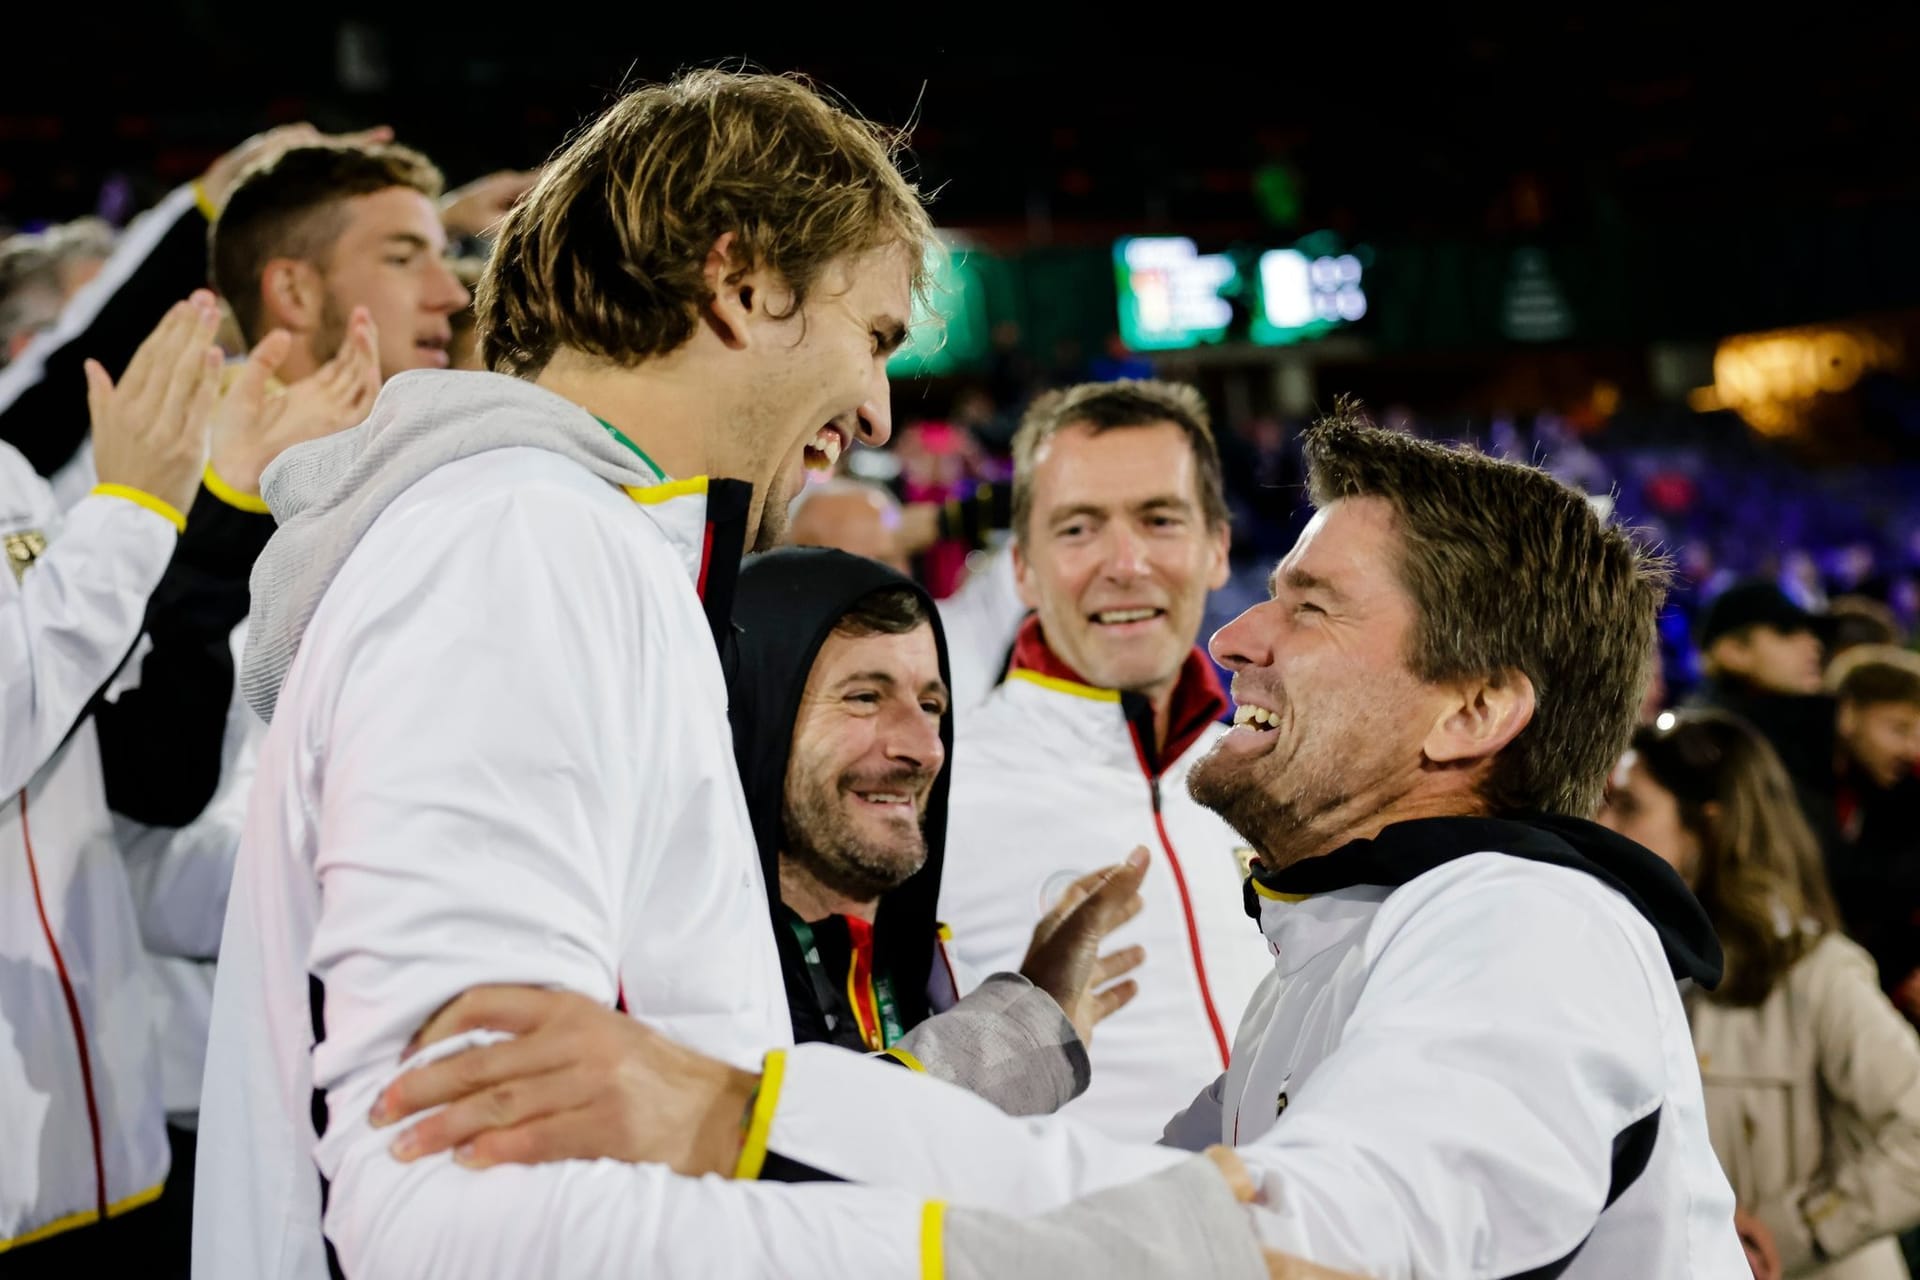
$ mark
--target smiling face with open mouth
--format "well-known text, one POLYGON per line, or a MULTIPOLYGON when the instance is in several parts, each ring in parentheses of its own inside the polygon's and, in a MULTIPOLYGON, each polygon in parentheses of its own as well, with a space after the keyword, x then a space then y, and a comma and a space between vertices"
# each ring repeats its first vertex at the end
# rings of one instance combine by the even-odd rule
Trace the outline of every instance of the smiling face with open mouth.
POLYGON ((817 653, 796 723, 786 781, 784 858, 833 897, 869 903, 918 871, 928 855, 923 826, 927 802, 945 759, 939 731, 948 703, 931 626, 923 622, 904 634, 852 634, 836 630, 817 653))
POLYGON ((1362 499, 1333 504, 1315 516, 1271 578, 1272 597, 1223 627, 1209 643, 1214 657, 1232 671, 1233 725, 1188 776, 1191 795, 1229 821, 1272 865, 1283 865, 1314 846, 1320 832, 1338 830, 1356 812, 1373 812, 1414 788, 1423 774, 1423 742, 1446 703, 1446 693, 1417 679, 1406 662, 1415 608, 1397 577, 1398 537, 1384 502, 1362 499))
POLYGON ((1038 613, 1050 648, 1086 680, 1102 687, 1153 694, 1170 690, 1195 642, 1208 591, 1224 582, 1227 571, 1225 527, 1210 526, 1203 512, 1192 444, 1179 425, 1164 423, 1095 431, 1084 425, 1065 426, 1040 447, 1031 476, 1031 513, 1015 554, 1022 596, 1038 613))

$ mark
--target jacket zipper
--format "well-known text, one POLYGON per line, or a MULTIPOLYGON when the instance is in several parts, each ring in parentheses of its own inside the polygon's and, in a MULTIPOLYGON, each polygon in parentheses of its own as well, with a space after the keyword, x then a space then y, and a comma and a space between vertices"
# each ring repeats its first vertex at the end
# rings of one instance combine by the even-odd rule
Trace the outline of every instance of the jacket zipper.
POLYGON ((108 1203, 105 1183, 101 1128, 92 1075, 88 1042, 75 991, 45 910, 28 821, 27 791, 23 788, 18 797, 23 842, 36 908, 43 933, 49 949, 74 1032, 90 1132, 95 1174, 98 1221, 105 1222, 108 1217, 108 1203))
POLYGON ((1214 1003, 1206 970, 1190 893, 1180 860, 1165 825, 1160 795, 1160 773, 1153 767, 1138 723, 1129 723, 1137 757, 1149 784, 1152 811, 1156 830, 1178 892, 1195 972, 1204 1009, 1217 1046, 1223 1070, 1229 1065, 1230 1045, 1214 1003))

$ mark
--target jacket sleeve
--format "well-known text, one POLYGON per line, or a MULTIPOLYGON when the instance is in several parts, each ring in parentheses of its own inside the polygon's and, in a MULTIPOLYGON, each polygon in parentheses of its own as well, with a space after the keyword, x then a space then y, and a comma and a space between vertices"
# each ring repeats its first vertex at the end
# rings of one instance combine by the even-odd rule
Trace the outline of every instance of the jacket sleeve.
POLYGON ((1011 551, 1005 548, 993 553, 987 564, 969 576, 956 593, 938 603, 942 627, 946 635, 953 686, 953 705, 957 711, 966 711, 984 701, 999 683, 1020 626, 1028 611, 1018 592, 1011 551))
POLYGON ((1052 1114, 1085 1090, 1091 1076, 1087 1051, 1056 1000, 1018 974, 994 974, 967 996, 913 1028, 888 1053, 909 1066, 986 1098, 1011 1116, 1052 1114))
POLYGON ((328 1180, 323 1229, 345 1275, 469 1277, 690 1275, 914 1276, 921 1260, 922 1201, 905 1193, 859 1188, 793 1188, 677 1178, 663 1168, 599 1161, 465 1171, 448 1154, 404 1165, 388 1154, 394 1131, 372 1129, 366 1117, 380 1089, 399 1073, 406 1042, 440 1005, 474 984, 505 982, 566 988, 614 1004, 619 950, 610 905, 658 872, 666 850, 634 846, 648 763, 671 746, 671 729, 648 712, 645 674, 648 625, 606 510, 534 485, 465 510, 439 528, 414 530, 407 566, 381 565, 383 590, 329 623, 354 657, 323 719, 274 731, 324 734, 327 777, 318 820, 320 909, 309 954, 318 1171, 328 1180), (631 644, 580 644, 580 635, 631 637, 631 644))
POLYGON ((208 282, 207 221, 200 210, 195 186, 179 187, 127 229, 100 273, 70 300, 54 327, 40 335, 0 372, 0 439, 18 449, 40 475, 51 476, 71 459, 89 434, 90 424, 82 365, 86 358, 98 359, 116 378, 169 307, 208 282))
POLYGON ((151 646, 141 661, 138 685, 97 703, 94 712, 109 806, 119 815, 153 827, 183 827, 193 822, 211 800, 220 781, 222 756, 235 679, 231 634, 248 616, 250 568, 276 527, 270 514, 233 507, 203 487, 188 514, 187 527, 147 608, 144 627, 151 646))
POLYGON ((1882 993, 1870 959, 1855 945, 1838 937, 1825 940, 1806 960, 1808 988, 1796 994, 1811 1014, 1824 1095, 1854 1113, 1866 1134, 1854 1148, 1830 1141, 1828 1159, 1812 1179, 1754 1207, 1755 1214, 1769 1227, 1779 1248, 1783 1270, 1789 1273, 1819 1256, 1838 1259, 1875 1238, 1897 1234, 1920 1222, 1920 1038, 1882 993))
POLYGON ((46 550, 17 582, 11 571, 0 570, 0 700, 4 700, 4 733, 0 735, 0 795, 19 791, 63 744, 93 698, 134 648, 147 602, 177 542, 175 528, 163 517, 117 495, 92 495, 75 504, 46 550))
POLYGON ((891 1187, 982 1208, 1020 1214, 1043 1212, 1090 1192, 1153 1174, 1187 1158, 1187 1153, 1151 1144, 1114 1141, 1066 1115, 1016 1119, 972 1092, 829 1045, 805 1044, 786 1052, 779 1075, 769 1072, 762 1086, 763 1125, 748 1136, 765 1160, 761 1178, 803 1175, 891 1187))

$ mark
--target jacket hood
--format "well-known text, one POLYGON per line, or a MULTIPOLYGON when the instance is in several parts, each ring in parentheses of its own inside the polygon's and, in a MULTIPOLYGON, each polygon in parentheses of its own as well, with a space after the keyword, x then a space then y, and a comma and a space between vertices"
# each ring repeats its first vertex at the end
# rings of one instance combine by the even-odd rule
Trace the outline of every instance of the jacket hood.
MULTIPOLYGON (((786 548, 748 558, 742 566, 734 596, 735 643, 729 664, 729 710, 737 763, 762 864, 797 1037, 806 1041, 810 1022, 817 1025, 822 1014, 781 903, 778 859, 784 831, 782 814, 793 730, 804 691, 820 648, 854 604, 876 590, 905 587, 919 595, 931 619, 942 679, 952 685, 947 648, 934 600, 920 586, 884 565, 829 548, 786 548)), ((937 928, 936 913, 944 855, 953 746, 953 714, 950 707, 939 728, 946 759, 930 790, 924 820, 927 859, 920 871, 882 898, 873 929, 876 959, 893 978, 904 1026, 911 1027, 928 1017, 927 990, 937 928)))
POLYGON ((252 604, 241 681, 246 700, 263 719, 271 720, 284 677, 323 595, 359 542, 390 504, 427 474, 460 459, 496 449, 533 446, 563 455, 617 486, 651 486, 663 478, 650 461, 579 406, 528 382, 498 374, 463 371, 413 371, 392 377, 381 390, 368 419, 357 427, 286 450, 262 475, 262 495, 280 526, 255 564, 250 583, 252 604))
POLYGON ((1457 858, 1488 851, 1574 869, 1600 880, 1622 894, 1655 931, 1675 979, 1691 979, 1708 990, 1718 985, 1723 968, 1722 950, 1704 909, 1676 872, 1653 852, 1591 821, 1543 813, 1529 813, 1507 818, 1431 818, 1393 824, 1371 839, 1356 840, 1329 853, 1273 872, 1257 861, 1248 887, 1249 913, 1259 917, 1251 880, 1281 894, 1316 894, 1361 884, 1396 887, 1457 858))

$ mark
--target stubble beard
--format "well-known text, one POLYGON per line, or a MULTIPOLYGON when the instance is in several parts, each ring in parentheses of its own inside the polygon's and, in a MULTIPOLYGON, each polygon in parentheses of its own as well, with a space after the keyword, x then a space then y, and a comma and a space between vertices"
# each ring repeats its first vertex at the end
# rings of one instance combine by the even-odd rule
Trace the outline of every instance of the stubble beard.
MULTIPOLYGON (((898 829, 895 838, 882 842, 870 840, 857 830, 846 810, 841 778, 825 788, 807 779, 789 790, 785 808, 785 856, 832 894, 854 901, 870 902, 901 886, 924 866, 928 853, 924 832, 925 810, 921 807, 910 832, 898 829)), ((925 776, 900 777, 899 788, 917 797, 925 786, 925 776)))

